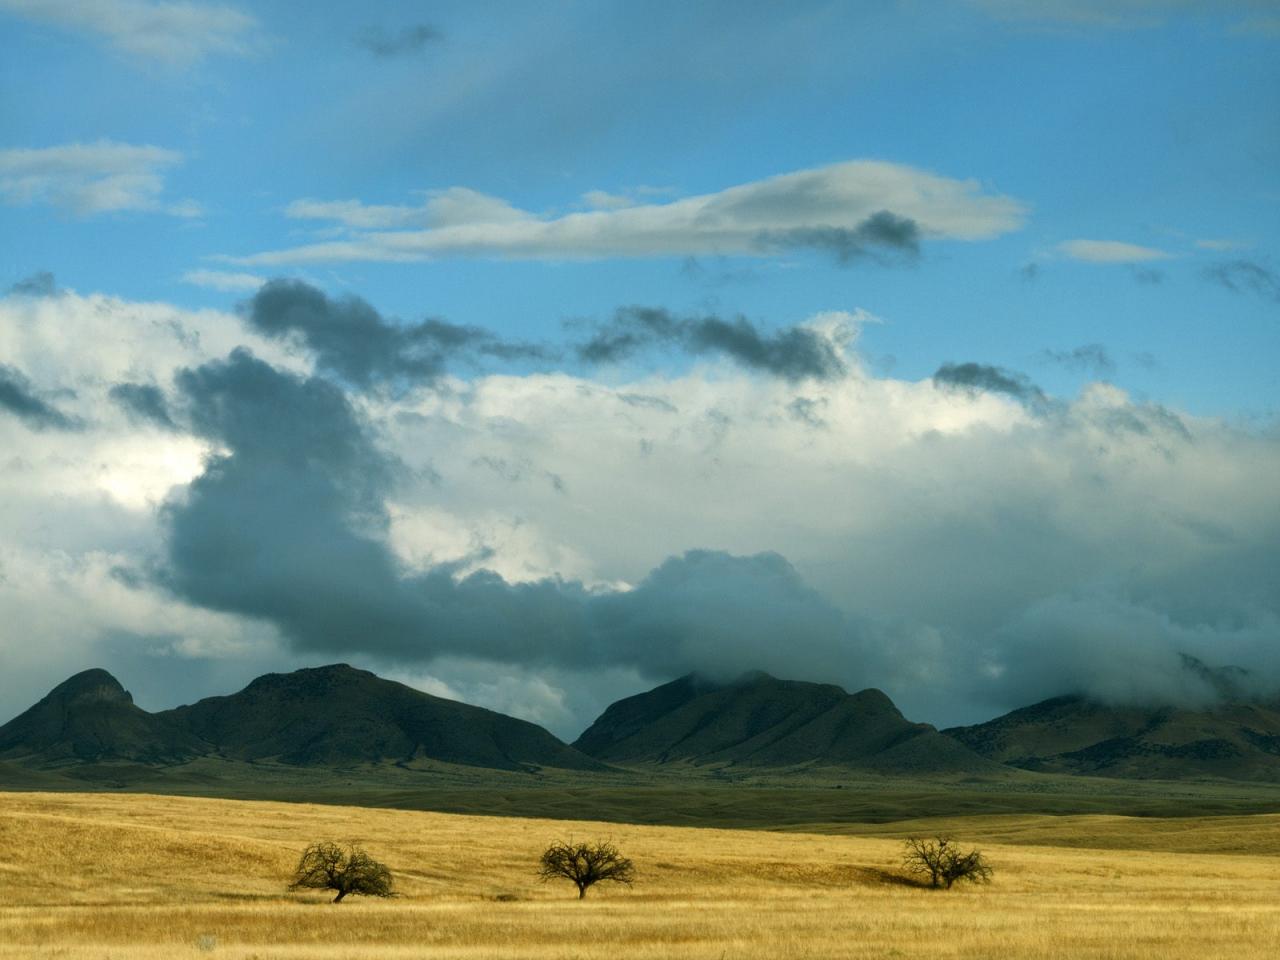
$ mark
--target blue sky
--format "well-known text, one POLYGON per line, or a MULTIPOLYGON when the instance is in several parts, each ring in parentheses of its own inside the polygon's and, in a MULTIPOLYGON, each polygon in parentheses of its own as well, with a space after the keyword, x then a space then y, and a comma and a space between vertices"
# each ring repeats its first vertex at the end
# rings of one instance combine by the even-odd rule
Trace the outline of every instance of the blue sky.
MULTIPOLYGON (((91 423, 93 399, 125 375, 175 398, 176 370, 218 361, 208 343, 243 344, 297 375, 336 377, 311 326, 253 319, 260 282, 289 277, 327 295, 333 323, 355 322, 337 306, 360 297, 393 329, 435 318, 539 349, 447 364, 461 391, 571 376, 581 390, 659 383, 678 393, 695 380, 729 392, 736 375, 779 381, 799 399, 841 407, 774 354, 753 361, 695 325, 677 326, 599 364, 583 359, 582 338, 636 305, 683 318, 743 318, 763 343, 840 313, 847 364, 899 416, 898 392, 945 387, 944 365, 973 364, 961 398, 1007 425, 1028 410, 1094 410, 1103 387, 1112 410, 1165 411, 1260 448, 1231 470, 1247 485, 1265 485, 1280 388, 1280 8, 1272 1, 1089 0, 856 3, 313 3, 157 3, 150 0, 0 0, 0 287, 11 287, 5 365, 22 411, 11 442, 22 450, 42 402, 91 423), (133 352, 106 372, 83 365, 101 345, 32 339, 36 322, 112 335, 83 317, 109 303, 133 324, 160 312, 206 331, 202 354, 133 352)), ((900 622, 906 606, 864 611, 823 565, 862 550, 853 520, 842 546, 806 551, 800 516, 746 537, 708 527, 707 542, 656 536, 626 559, 586 540, 537 546, 512 530, 560 530, 568 520, 530 500, 430 503, 400 488, 382 493, 393 544, 411 502, 474 546, 525 553, 499 571, 632 587, 682 550, 777 551, 845 615, 900 622)), ((104 531, 98 543, 14 538, 14 550, 174 560, 171 502, 195 468, 137 482, 89 526, 104 531)), ((572 704, 534 657, 509 674, 509 703, 460 665, 378 653, 428 682, 569 728, 594 704, 572 704)), ((438 417, 440 380, 377 394, 342 383, 401 461, 406 397, 438 417)), ((307 660, 307 645, 270 617, 251 658, 252 666, 307 660)), ((552 450, 529 440, 519 455, 469 452, 463 464, 502 460, 561 477, 552 450)), ((983 628, 1004 629, 1056 592, 1039 584, 983 628)), ((1118 571, 1058 583, 1061 593, 1104 582, 1124 595, 1148 596, 1118 571)), ((169 599, 262 626, 263 616, 188 594, 169 599)), ((1150 613, 1203 626, 1221 617, 1149 600, 1150 613)), ((184 456, 232 447, 191 427, 184 456)), ((1094 468, 1056 449, 1061 474, 1087 478, 1094 468)), ((955 510, 918 548, 983 512, 955 510)), ((735 481, 752 497, 755 465, 744 450, 735 481)), ((999 552, 1018 555, 1021 531, 992 533, 999 552)), ((449 449, 417 467, 448 476, 449 449)), ((966 687, 968 717, 995 702, 966 687)), ((41 682, 71 657, 30 665, 41 682)), ((955 622, 918 624, 947 635, 963 617, 939 601, 955 622)), ((704 406, 713 413, 747 402, 737 393, 704 406)), ((1254 505, 1267 524, 1276 519, 1274 498, 1254 505)), ((638 683, 623 657, 616 689, 638 683)), ((1061 505, 1079 490, 1044 495, 1061 505)), ((688 492, 672 472, 671 497, 688 492)), ((921 453, 924 475, 942 468, 921 453)))

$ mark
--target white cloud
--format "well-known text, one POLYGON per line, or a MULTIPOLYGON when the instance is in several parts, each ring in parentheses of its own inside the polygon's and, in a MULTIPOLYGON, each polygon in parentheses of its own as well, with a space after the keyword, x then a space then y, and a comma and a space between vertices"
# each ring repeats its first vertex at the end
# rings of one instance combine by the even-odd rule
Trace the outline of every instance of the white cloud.
POLYGON ((79 216, 125 211, 155 212, 181 217, 199 216, 201 212, 199 205, 190 200, 167 202, 163 199, 164 172, 183 161, 179 152, 148 145, 134 145, 102 140, 88 144, 75 143, 45 148, 15 148, 0 150, 0 195, 6 203, 14 205, 46 203, 79 216))
POLYGON ((443 190, 425 192, 425 200, 420 206, 366 205, 357 200, 332 201, 300 200, 292 202, 286 209, 286 216, 296 219, 310 219, 334 221, 344 226, 357 229, 375 229, 423 226, 447 227, 470 224, 498 224, 534 220, 533 215, 517 209, 505 201, 462 187, 454 187, 443 190))
POLYGON ((188 65, 214 54, 243 55, 254 50, 257 21, 251 16, 226 5, 185 2, 150 2, 146 0, 0 0, 0 11, 8 11, 30 19, 97 35, 121 52, 137 58, 178 66, 188 65))
POLYGON ((1107 240, 1076 239, 1059 244, 1057 250, 1062 254, 1074 260, 1093 263, 1118 263, 1125 264, 1170 259, 1174 255, 1162 250, 1124 242, 1107 240))
POLYGON ((237 293, 249 293, 255 291, 266 282, 266 278, 255 274, 244 272, 233 272, 203 269, 198 269, 185 272, 182 277, 183 282, 193 285, 224 292, 237 293))
POLYGON ((355 200, 333 201, 299 200, 286 209, 290 217, 333 221, 354 232, 342 239, 228 259, 247 264, 287 264, 358 260, 397 261, 456 256, 551 258, 641 257, 728 254, 760 256, 778 252, 799 235, 816 231, 853 233, 882 210, 913 222, 923 238, 982 240, 1019 228, 1027 210, 1017 199, 986 192, 977 181, 946 178, 901 165, 872 161, 854 161, 772 177, 720 191, 661 203, 653 202, 619 206, 618 198, 590 194, 604 209, 545 216, 517 208, 504 200, 459 187, 430 192, 420 206, 365 205, 355 200))

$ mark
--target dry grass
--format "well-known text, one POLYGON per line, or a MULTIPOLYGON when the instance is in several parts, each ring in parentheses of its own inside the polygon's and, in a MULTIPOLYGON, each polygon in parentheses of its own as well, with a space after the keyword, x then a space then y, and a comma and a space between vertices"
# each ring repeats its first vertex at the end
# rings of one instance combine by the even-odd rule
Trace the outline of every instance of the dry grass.
POLYGON ((167 797, 0 793, 0 958, 64 957, 70 960, 156 960, 187 957, 331 960, 389 958, 582 958, 613 954, 629 958, 1009 958, 1271 958, 1280 939, 1280 816, 1167 821, 1096 817, 986 817, 946 824, 959 835, 980 840, 997 872, 992 886, 938 893, 895 881, 901 841, 891 836, 830 836, 460 816, 404 811, 167 797), (288 895, 283 887, 304 844, 327 837, 357 839, 392 868, 403 896, 393 901, 350 900, 334 907, 320 894, 288 895), (638 867, 635 888, 596 889, 581 903, 570 885, 542 885, 535 878, 536 859, 550 839, 611 836, 638 867))

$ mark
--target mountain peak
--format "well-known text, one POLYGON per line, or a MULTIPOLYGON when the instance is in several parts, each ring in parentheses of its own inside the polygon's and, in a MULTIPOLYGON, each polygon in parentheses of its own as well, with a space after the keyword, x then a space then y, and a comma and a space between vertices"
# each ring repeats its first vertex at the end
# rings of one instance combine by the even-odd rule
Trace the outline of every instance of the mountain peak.
POLYGON ((96 701, 131 704, 133 700, 131 695, 110 672, 100 668, 92 668, 74 675, 57 686, 47 695, 46 699, 66 704, 83 704, 96 701))

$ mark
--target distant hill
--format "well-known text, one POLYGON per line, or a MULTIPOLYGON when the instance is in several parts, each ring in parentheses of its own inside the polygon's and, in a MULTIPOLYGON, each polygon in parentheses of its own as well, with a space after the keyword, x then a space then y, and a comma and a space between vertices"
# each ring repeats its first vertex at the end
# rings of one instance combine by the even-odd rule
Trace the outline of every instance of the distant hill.
POLYGON ((88 670, 67 680, 30 709, 0 728, 0 761, 32 766, 121 761, 155 765, 174 764, 200 757, 218 757, 238 761, 274 760, 284 764, 340 768, 372 763, 408 765, 423 760, 508 770, 547 766, 573 770, 603 770, 603 765, 571 748, 539 726, 489 710, 430 695, 343 664, 259 677, 238 693, 154 714, 141 710, 115 678, 102 669, 88 670))
POLYGON ((146 712, 133 703, 131 695, 106 670, 90 669, 70 677, 28 710, 0 728, 0 759, 19 761, 36 760, 49 763, 127 760, 145 763, 174 763, 210 752, 211 747, 187 729, 165 718, 146 712))
POLYGON ((991 760, 1034 771, 1145 779, 1225 778, 1229 779, 1280 782, 1280 705, 1236 701, 1205 709, 1108 706, 1074 695, 1046 700, 979 725, 949 729, 942 732, 991 760))
POLYGON ((600 764, 564 744, 540 726, 493 711, 434 696, 343 664, 261 676, 235 695, 210 698, 158 714, 216 746, 223 756, 246 760, 277 759, 290 764, 335 766, 385 761, 404 762, 420 759, 512 770, 531 765, 576 769, 602 769, 600 764))
POLYGON ((781 680, 762 673, 752 673, 730 683, 716 683, 691 674, 611 705, 573 745, 582 752, 610 763, 657 763, 728 764, 773 767, 805 765, 851 767, 890 773, 998 772, 1000 768, 927 725, 908 722, 884 693, 871 689, 851 695, 836 685, 781 680))

